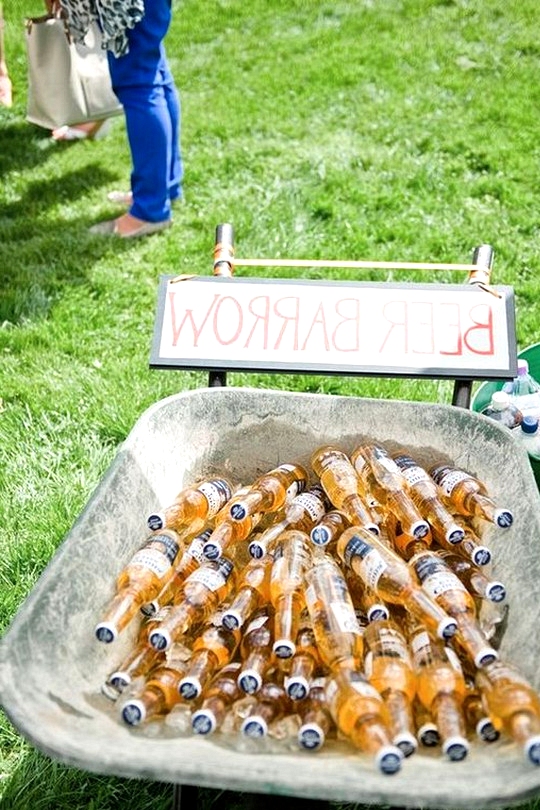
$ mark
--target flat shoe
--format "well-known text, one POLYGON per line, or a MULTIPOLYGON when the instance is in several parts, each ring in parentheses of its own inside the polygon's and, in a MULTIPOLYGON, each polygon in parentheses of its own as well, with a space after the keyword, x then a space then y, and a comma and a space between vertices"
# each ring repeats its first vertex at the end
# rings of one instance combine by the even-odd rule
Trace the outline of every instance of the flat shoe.
POLYGON ((120 233, 117 229, 117 220, 113 219, 96 224, 89 229, 89 232, 94 235, 111 236, 124 239, 137 238, 159 232, 171 226, 172 220, 167 220, 159 222, 145 222, 137 228, 129 233, 125 234, 120 233))
POLYGON ((93 127, 87 130, 78 128, 77 126, 69 126, 65 125, 54 130, 52 134, 52 139, 59 142, 70 142, 80 140, 100 140, 107 134, 110 129, 111 123, 109 119, 105 119, 95 123, 93 127))

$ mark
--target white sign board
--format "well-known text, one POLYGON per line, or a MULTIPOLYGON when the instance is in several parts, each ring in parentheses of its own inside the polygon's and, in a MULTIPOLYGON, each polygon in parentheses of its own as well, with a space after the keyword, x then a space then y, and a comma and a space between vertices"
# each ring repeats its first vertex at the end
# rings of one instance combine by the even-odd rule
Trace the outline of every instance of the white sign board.
POLYGON ((503 379, 515 376, 517 358, 513 288, 494 287, 495 295, 474 285, 342 282, 278 279, 193 277, 177 280, 170 276, 161 276, 158 298, 158 308, 150 366, 183 369, 247 370, 380 376, 445 377, 475 379, 503 379))

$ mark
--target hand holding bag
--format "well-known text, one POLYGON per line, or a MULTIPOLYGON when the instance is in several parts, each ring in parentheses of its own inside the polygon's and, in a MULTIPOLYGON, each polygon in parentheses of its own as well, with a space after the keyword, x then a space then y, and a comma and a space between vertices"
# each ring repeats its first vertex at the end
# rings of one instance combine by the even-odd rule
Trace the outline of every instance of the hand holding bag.
POLYGON ((74 43, 65 19, 58 15, 51 14, 26 20, 26 41, 28 64, 28 80, 27 121, 51 130, 61 126, 101 120, 122 113, 122 106, 112 90, 106 53, 101 47, 101 35, 97 23, 92 25, 83 43, 74 43))

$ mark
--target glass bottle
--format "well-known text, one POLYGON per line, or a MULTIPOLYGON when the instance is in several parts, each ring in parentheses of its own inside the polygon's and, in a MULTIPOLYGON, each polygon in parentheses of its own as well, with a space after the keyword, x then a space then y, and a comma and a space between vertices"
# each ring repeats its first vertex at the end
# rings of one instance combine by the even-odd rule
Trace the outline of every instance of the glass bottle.
POLYGON ((362 659, 363 649, 362 631, 358 622, 345 578, 336 561, 325 553, 305 575, 306 581, 305 598, 320 657, 326 667, 334 669, 344 667, 353 670, 359 667, 362 659))
POLYGON ((388 712, 388 725, 392 741, 402 752, 405 757, 412 755, 417 749, 412 705, 416 691, 416 676, 413 668, 407 640, 395 621, 388 619, 372 622, 365 628, 364 637, 365 654, 364 659, 364 672, 370 684, 376 688, 383 700, 388 712))
POLYGON ((257 694, 257 699, 250 707, 240 729, 242 735, 251 738, 267 737, 270 724, 290 712, 290 703, 283 686, 273 681, 264 682, 257 694))
POLYGON ((490 716, 497 730, 503 731, 521 747, 527 759, 534 765, 540 765, 540 702, 538 694, 517 667, 499 659, 476 673, 476 681, 490 716))
POLYGON ((462 707, 466 691, 464 675, 458 659, 454 651, 447 647, 428 633, 425 626, 412 620, 408 625, 409 642, 417 678, 417 696, 427 711, 431 713, 441 738, 443 752, 451 761, 460 761, 466 757, 470 747, 466 737, 466 730, 462 707))
POLYGON ((334 509, 327 512, 315 526, 310 530, 310 540, 315 546, 328 551, 335 545, 339 536, 346 528, 350 527, 351 523, 344 511, 334 509))
MULTIPOLYGON (((216 560, 232 547, 248 538, 251 533, 260 522, 263 516, 262 512, 252 514, 248 514, 240 520, 232 520, 227 511, 228 505, 226 509, 221 511, 216 518, 216 525, 211 535, 203 546, 202 553, 205 558, 211 560, 216 560)), ((232 499, 232 503, 236 499, 232 499)))
POLYGON ((352 523, 361 525, 371 532, 379 535, 379 529, 370 510, 359 493, 360 483, 358 476, 350 460, 344 452, 335 447, 329 446, 319 447, 312 455, 311 462, 314 471, 319 478, 320 482, 330 501, 335 508, 344 512, 352 523))
POLYGON ((242 664, 238 677, 238 683, 241 690, 248 695, 252 695, 258 692, 262 686, 264 677, 273 665, 272 645, 274 640, 273 627, 273 613, 270 606, 266 606, 256 611, 246 627, 241 640, 240 653, 242 664))
POLYGON ((321 660, 317 645, 315 636, 309 616, 304 614, 297 634, 295 643, 296 651, 291 660, 291 664, 284 684, 289 698, 294 701, 302 701, 308 696, 310 685, 315 674, 321 665, 321 660))
POLYGON ((413 705, 413 712, 415 724, 417 740, 425 747, 435 747, 439 745, 441 741, 439 732, 433 718, 432 714, 421 702, 416 696, 413 705))
POLYGON ((479 598, 498 603, 504 601, 506 597, 506 588, 502 582, 488 578, 471 560, 464 557, 459 554, 445 550, 441 550, 438 554, 459 578, 473 596, 479 598))
POLYGON ((332 671, 326 679, 325 693, 330 713, 339 731, 357 748, 374 756, 377 767, 383 774, 394 774, 400 770, 403 757, 402 751, 391 743, 390 733, 386 724, 384 704, 380 695, 374 687, 358 672, 337 669, 332 671))
POLYGON ((241 499, 235 499, 235 503, 230 505, 229 516, 233 521, 242 521, 249 515, 253 515, 258 512, 269 512, 277 510, 305 489, 309 477, 305 468, 298 464, 282 464, 254 480, 249 490, 241 499))
POLYGON ((462 582, 440 556, 431 551, 422 551, 414 556, 409 563, 410 567, 414 570, 425 592, 449 615, 456 621, 458 628, 455 639, 464 649, 474 662, 476 667, 481 667, 494 660, 498 657, 498 653, 488 643, 477 620, 476 607, 473 597, 462 582))
POLYGON ((504 529, 509 528, 513 523, 513 514, 508 508, 499 508, 494 500, 488 495, 485 484, 475 476, 464 470, 444 464, 439 464, 430 469, 430 475, 439 487, 448 503, 460 514, 477 517, 488 521, 504 529))
POLYGON ((157 596, 164 585, 172 575, 174 562, 183 551, 183 542, 174 530, 164 530, 149 536, 143 546, 133 555, 116 580, 116 593, 109 605, 101 621, 96 625, 95 634, 98 640, 105 643, 112 643, 137 613, 142 605, 157 596))
POLYGON ((453 544, 462 542, 464 534, 463 530, 456 522, 453 516, 446 507, 441 498, 440 493, 427 471, 409 455, 404 453, 399 453, 393 456, 394 460, 408 482, 410 495, 421 513, 428 521, 436 538, 453 544))
POLYGON ((185 670, 185 663, 171 660, 151 672, 147 680, 138 695, 130 698, 124 703, 121 709, 121 716, 126 725, 135 726, 152 718, 165 715, 182 699, 177 688, 185 670))
POLYGON ((280 659, 291 658, 295 651, 295 640, 304 603, 304 575, 312 561, 309 545, 309 538, 305 533, 297 530, 288 530, 281 537, 273 553, 274 560, 271 572, 270 585, 270 600, 274 609, 274 636, 273 651, 275 656, 280 659))
POLYGON ((464 538, 462 542, 450 549, 446 546, 441 547, 452 551, 468 560, 477 566, 482 567, 489 565, 493 560, 493 556, 491 551, 485 544, 481 543, 478 535, 473 529, 465 520, 461 520, 459 525, 462 525, 464 532, 464 538))
POLYGON ((186 671, 179 685, 179 692, 184 700, 193 700, 199 697, 218 669, 231 662, 237 649, 240 639, 240 630, 230 631, 221 626, 217 626, 210 622, 195 639, 193 643, 193 652, 186 665, 186 671))
POLYGON ((233 562, 228 557, 221 557, 216 561, 208 561, 202 564, 186 579, 168 616, 159 626, 149 633, 149 643, 157 649, 166 650, 193 626, 204 622, 228 595, 234 586, 236 578, 236 574, 233 562))
POLYGON ((231 705, 244 695, 237 682, 241 662, 232 662, 218 671, 205 691, 201 706, 193 712, 191 722, 193 732, 202 735, 208 735, 220 728, 231 705))
POLYGON ((464 698, 463 707, 464 715, 467 726, 478 739, 484 742, 494 742, 500 737, 500 733, 495 727, 484 707, 481 694, 475 683, 474 677, 465 673, 465 681, 467 690, 464 698))
POLYGON ((384 448, 377 445, 365 445, 356 448, 351 457, 354 466, 361 478, 365 475, 366 487, 371 489, 374 496, 381 506, 393 513, 401 525, 401 529, 404 534, 418 540, 424 539, 427 545, 431 542, 431 532, 429 524, 422 515, 410 495, 407 479, 395 461, 384 448))
POLYGON ((504 391, 497 391, 493 393, 490 401, 486 407, 482 409, 481 413, 501 425, 510 429, 519 428, 523 418, 523 414, 511 399, 509 394, 504 391))
POLYGON ((457 624, 426 592, 416 580, 411 567, 394 552, 360 527, 352 527, 344 531, 338 541, 337 552, 344 564, 352 569, 368 586, 374 590, 388 603, 407 606, 407 610, 423 621, 441 638, 449 638, 456 632, 457 624))
POLYGON ((345 577, 357 616, 360 614, 359 621, 361 625, 377 620, 390 618, 390 612, 388 607, 378 594, 371 588, 348 567, 345 571, 345 577))
POLYGON ((262 606, 270 600, 270 579, 273 561, 273 555, 267 554, 260 559, 254 557, 243 567, 240 573, 235 590, 229 605, 222 614, 222 624, 229 630, 234 630, 242 627, 258 607, 262 606))
POLYGON ((335 731, 335 724, 327 704, 325 689, 326 680, 323 676, 312 683, 306 698, 300 701, 296 710, 300 718, 301 724, 297 733, 297 741, 300 748, 311 752, 319 750, 324 744, 328 736, 335 731))
POLYGON ((540 385, 530 372, 528 361, 523 358, 518 358, 517 363, 517 374, 513 381, 504 384, 503 390, 509 394, 512 401, 519 409, 522 413, 524 417, 529 415, 540 419, 540 385))
POLYGON ((221 510, 232 496, 232 488, 229 482, 223 478, 212 478, 199 484, 189 486, 180 491, 172 503, 162 512, 151 513, 147 520, 149 528, 153 530, 159 530, 166 527, 179 530, 191 524, 195 525, 194 532, 201 530, 205 524, 221 510))

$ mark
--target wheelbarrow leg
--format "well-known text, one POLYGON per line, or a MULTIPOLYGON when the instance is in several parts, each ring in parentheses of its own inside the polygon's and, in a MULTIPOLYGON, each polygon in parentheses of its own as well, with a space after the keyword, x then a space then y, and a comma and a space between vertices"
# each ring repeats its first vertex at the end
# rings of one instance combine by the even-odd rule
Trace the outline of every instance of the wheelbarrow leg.
POLYGON ((198 790, 197 786, 176 784, 173 787, 173 798, 171 810, 197 810, 198 806, 198 790))

